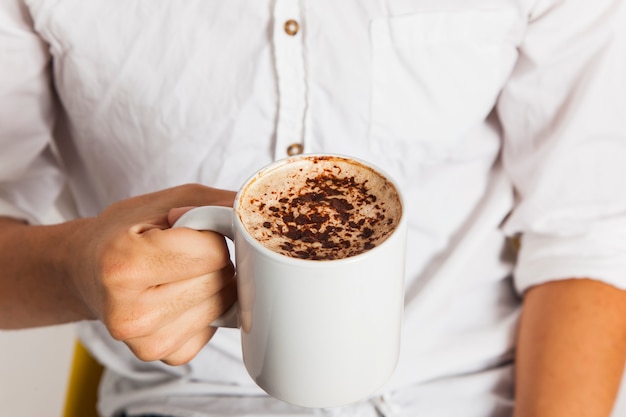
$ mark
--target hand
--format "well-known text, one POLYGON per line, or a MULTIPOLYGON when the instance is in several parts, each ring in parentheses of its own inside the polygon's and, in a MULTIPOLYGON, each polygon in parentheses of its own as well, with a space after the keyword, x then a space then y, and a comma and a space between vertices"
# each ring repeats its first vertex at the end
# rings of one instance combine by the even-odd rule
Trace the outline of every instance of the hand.
POLYGON ((161 360, 173 366, 190 361, 210 339, 217 330, 209 325, 226 310, 236 299, 234 271, 223 236, 213 232, 201 232, 184 228, 170 228, 176 219, 191 206, 206 205, 232 206, 234 192, 214 189, 198 185, 186 185, 125 200, 112 205, 96 218, 86 220, 73 237, 71 246, 74 260, 70 269, 75 288, 95 318, 102 320, 114 338, 125 342, 140 360, 161 360))

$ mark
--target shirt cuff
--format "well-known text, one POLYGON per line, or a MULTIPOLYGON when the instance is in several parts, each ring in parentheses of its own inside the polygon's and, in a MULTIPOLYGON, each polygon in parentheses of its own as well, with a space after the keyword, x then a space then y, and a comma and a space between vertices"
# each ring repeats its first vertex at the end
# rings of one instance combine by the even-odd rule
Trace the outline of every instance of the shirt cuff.
POLYGON ((591 279, 603 282, 626 291, 626 215, 599 221, 587 227, 585 233, 568 236, 544 235, 530 232, 523 234, 515 272, 515 287, 521 294, 533 286, 556 280, 573 279, 591 279))

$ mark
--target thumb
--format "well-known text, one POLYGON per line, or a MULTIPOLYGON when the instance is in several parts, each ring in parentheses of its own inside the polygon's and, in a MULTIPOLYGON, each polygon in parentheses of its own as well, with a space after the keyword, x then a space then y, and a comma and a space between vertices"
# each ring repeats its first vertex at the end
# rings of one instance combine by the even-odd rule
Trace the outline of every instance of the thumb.
POLYGON ((183 207, 180 207, 171 209, 168 214, 168 222, 170 226, 173 226, 178 219, 183 215, 192 209, 196 207, 197 206, 187 206, 183 207))

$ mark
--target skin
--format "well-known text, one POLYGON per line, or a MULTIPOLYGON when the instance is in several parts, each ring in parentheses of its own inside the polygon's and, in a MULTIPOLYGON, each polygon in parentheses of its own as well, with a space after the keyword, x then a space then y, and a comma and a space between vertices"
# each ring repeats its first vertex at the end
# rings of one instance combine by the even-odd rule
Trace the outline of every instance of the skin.
POLYGON ((0 328, 11 329, 50 325, 88 319, 101 320, 115 339, 125 342, 139 358, 147 361, 160 360, 173 365, 187 363, 206 344, 217 330, 208 325, 223 313, 236 299, 234 272, 223 237, 213 232, 200 232, 183 228, 170 229, 171 224, 191 206, 204 205, 232 205, 234 193, 196 185, 187 185, 125 200, 110 206, 97 217, 81 219, 53 226, 30 226, 14 219, 0 217, 0 328))
POLYGON ((519 331, 516 370, 516 402, 515 417, 591 417, 610 416, 614 401, 619 388, 626 357, 626 292, 600 282, 586 279, 572 279, 552 282, 529 289, 525 296, 519 331))

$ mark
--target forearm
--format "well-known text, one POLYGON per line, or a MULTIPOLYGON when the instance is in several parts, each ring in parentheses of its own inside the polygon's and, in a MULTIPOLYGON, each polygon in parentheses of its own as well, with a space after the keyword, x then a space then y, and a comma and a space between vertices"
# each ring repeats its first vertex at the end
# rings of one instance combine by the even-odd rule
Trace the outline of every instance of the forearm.
POLYGON ((92 315, 78 296, 70 280, 66 261, 71 256, 76 256, 68 241, 72 236, 73 228, 79 227, 80 220, 64 224, 51 226, 29 226, 16 220, 0 217, 0 328, 11 329, 59 324, 91 318, 92 315))
POLYGON ((579 417, 609 416, 619 387, 626 356, 626 292, 596 281, 577 279, 553 282, 532 288, 525 295, 523 311, 520 325, 516 364, 516 402, 515 417, 579 417))

